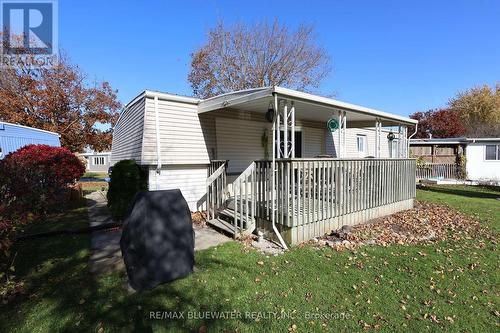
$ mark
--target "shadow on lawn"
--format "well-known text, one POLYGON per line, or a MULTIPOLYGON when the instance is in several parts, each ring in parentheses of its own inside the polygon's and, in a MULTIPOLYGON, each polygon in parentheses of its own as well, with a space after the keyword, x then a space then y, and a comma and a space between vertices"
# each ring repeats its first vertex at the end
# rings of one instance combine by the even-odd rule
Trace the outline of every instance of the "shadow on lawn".
MULTIPOLYGON (((26 278, 27 287, 25 296, 6 306, 0 306, 0 331, 10 331, 14 330, 29 331, 38 328, 42 331, 98 331, 101 326, 105 331, 148 332, 155 330, 188 331, 198 331, 202 325, 209 330, 219 331, 225 329, 233 330, 244 324, 248 320, 202 319, 194 321, 187 318, 187 311, 200 311, 220 312, 238 310, 229 300, 239 288, 244 288, 245 281, 238 279, 230 281, 221 280, 215 293, 199 281, 207 270, 212 272, 222 269, 231 270, 234 276, 248 276, 250 268, 236 262, 220 260, 208 255, 203 256, 203 260, 197 263, 198 271, 185 279, 166 284, 144 293, 128 294, 126 290, 126 278, 124 273, 114 273, 99 277, 91 275, 88 268, 90 236, 86 235, 65 235, 43 239, 36 239, 21 243, 17 250, 20 260, 16 265, 17 276, 26 278), (150 313, 155 311, 166 312, 184 312, 184 318, 156 320, 150 318, 150 313)), ((262 329, 266 330, 268 322, 263 324, 262 329)))
POLYGON ((459 188, 453 188, 428 186, 420 189, 422 190, 431 192, 448 194, 453 195, 462 196, 470 198, 474 198, 495 199, 500 196, 500 191, 498 188, 488 187, 483 187, 492 191, 498 191, 498 194, 492 193, 488 193, 479 191, 475 191, 467 190, 459 188))

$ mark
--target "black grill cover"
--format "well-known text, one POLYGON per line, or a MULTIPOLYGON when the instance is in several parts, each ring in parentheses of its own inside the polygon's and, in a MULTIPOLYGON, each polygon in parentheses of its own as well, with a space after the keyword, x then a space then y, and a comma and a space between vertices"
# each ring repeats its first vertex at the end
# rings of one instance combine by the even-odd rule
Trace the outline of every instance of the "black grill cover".
POLYGON ((150 289, 160 284, 184 277, 193 272, 194 262, 194 235, 190 210, 186 201, 182 195, 181 190, 175 190, 140 192, 135 196, 124 222, 120 245, 130 284, 136 290, 150 289))

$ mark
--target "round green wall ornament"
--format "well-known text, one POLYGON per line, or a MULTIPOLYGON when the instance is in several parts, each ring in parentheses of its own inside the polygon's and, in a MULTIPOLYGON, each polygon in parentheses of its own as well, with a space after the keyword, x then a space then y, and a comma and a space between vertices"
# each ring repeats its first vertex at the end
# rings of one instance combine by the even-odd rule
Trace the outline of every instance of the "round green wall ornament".
POLYGON ((339 128, 339 124, 337 120, 332 118, 333 119, 329 119, 327 123, 327 127, 330 132, 334 132, 339 128))

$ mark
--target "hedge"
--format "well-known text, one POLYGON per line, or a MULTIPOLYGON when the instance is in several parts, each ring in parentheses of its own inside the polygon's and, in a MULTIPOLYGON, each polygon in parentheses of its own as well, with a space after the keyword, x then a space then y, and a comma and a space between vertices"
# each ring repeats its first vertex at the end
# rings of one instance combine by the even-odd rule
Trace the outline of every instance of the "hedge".
POLYGON ((115 219, 122 219, 126 214, 130 203, 137 192, 147 190, 148 186, 147 181, 147 174, 143 171, 141 167, 132 160, 122 160, 114 165, 112 170, 108 193, 107 194, 108 206, 112 214, 115 219))

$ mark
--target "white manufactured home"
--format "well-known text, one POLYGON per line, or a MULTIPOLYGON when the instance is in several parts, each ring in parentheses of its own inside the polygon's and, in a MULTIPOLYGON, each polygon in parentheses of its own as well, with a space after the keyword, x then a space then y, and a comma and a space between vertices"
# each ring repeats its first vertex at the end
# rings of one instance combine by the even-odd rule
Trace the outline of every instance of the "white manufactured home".
POLYGON ((354 224, 412 207, 415 193, 415 161, 408 158, 408 126, 416 126, 416 120, 281 87, 267 87, 234 92, 203 100, 146 90, 126 105, 114 129, 112 149, 112 163, 125 159, 133 159, 148 171, 150 191, 180 188, 192 211, 207 210, 210 222, 236 234, 246 234, 262 228, 283 243, 294 244, 337 228, 345 224, 354 224))
POLYGON ((111 162, 111 152, 98 152, 89 150, 85 152, 77 154, 86 160, 86 171, 89 172, 104 173, 108 173, 109 169, 113 165, 111 162))
POLYGON ((410 151, 412 156, 421 158, 424 163, 418 166, 417 173, 417 179, 429 179, 438 180, 461 179, 482 183, 500 184, 500 137, 494 138, 475 138, 460 137, 456 138, 444 138, 410 139, 410 151), (464 156, 465 171, 460 172, 460 156, 464 156))

